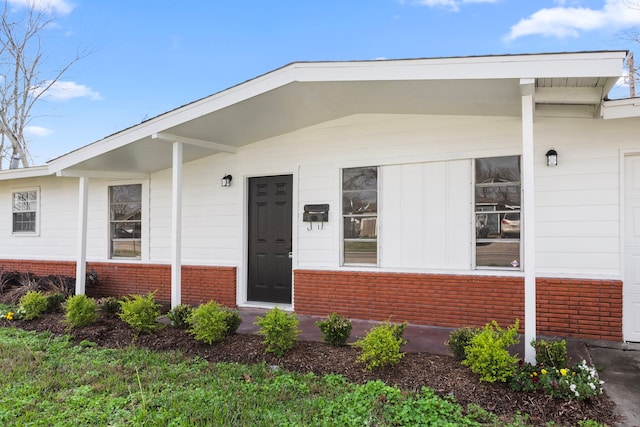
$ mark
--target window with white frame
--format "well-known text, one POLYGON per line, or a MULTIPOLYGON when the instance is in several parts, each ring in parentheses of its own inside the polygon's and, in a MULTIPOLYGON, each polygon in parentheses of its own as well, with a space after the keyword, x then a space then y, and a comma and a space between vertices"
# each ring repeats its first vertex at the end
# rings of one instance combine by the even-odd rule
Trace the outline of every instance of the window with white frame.
POLYGON ((142 200, 142 184, 131 184, 129 185, 119 185, 109 187, 110 232, 110 254, 111 258, 118 258, 141 259, 142 200))
POLYGON ((478 268, 496 268, 521 269, 520 231, 521 197, 521 171, 520 156, 502 156, 504 157, 483 158, 475 160, 475 210, 476 256, 475 263, 478 268))
POLYGON ((39 206, 38 200, 39 193, 38 189, 17 190, 12 192, 12 232, 15 234, 36 234, 38 231, 37 223, 39 206))
POLYGON ((377 265, 378 259, 378 235, 377 228, 378 206, 378 167, 360 167, 343 169, 342 178, 342 206, 343 228, 343 264, 354 264, 377 265))

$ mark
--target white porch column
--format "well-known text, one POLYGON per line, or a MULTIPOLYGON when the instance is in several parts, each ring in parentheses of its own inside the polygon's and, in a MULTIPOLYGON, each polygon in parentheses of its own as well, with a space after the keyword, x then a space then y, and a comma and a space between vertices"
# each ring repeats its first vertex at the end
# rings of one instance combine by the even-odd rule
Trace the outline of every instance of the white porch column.
POLYGON ((535 237, 535 211, 534 188, 534 139, 533 132, 534 110, 535 79, 521 79, 520 83, 522 99, 522 181, 521 185, 522 197, 521 203, 522 239, 523 249, 525 325, 524 335, 525 345, 525 361, 533 364, 537 363, 535 349, 530 345, 531 341, 536 339, 536 288, 535 237))
POLYGON ((172 246, 171 277, 171 307, 174 308, 181 303, 181 251, 182 197, 182 176, 183 146, 183 142, 173 142, 172 189, 172 237, 171 242, 172 246))
POLYGON ((86 274, 86 257, 87 235, 87 214, 89 178, 84 176, 79 178, 79 191, 78 204, 79 208, 78 212, 78 221, 77 254, 75 294, 77 295, 81 295, 85 294, 86 274))

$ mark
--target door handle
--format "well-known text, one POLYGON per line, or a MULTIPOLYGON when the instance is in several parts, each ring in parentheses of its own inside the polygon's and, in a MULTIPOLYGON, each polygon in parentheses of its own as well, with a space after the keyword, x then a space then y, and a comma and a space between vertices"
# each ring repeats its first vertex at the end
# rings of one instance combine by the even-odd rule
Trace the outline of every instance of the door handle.
POLYGON ((288 254, 288 258, 291 259, 293 258, 293 252, 290 251, 288 254))

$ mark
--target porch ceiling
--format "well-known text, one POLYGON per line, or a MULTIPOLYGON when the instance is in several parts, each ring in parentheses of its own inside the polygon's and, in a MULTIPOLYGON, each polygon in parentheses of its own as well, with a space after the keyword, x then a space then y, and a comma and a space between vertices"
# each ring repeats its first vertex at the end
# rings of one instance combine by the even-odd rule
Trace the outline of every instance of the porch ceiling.
POLYGON ((50 170, 61 175, 96 176, 114 176, 150 173, 172 167, 172 145, 170 139, 153 137, 159 133, 171 135, 187 141, 183 148, 183 162, 188 162, 223 151, 234 151, 245 145, 324 122, 355 114, 372 114, 376 113, 405 114, 521 116, 520 80, 528 71, 536 76, 536 104, 562 105, 566 114, 566 106, 587 107, 594 111, 616 81, 616 76, 600 77, 592 75, 603 70, 595 70, 587 77, 556 78, 552 76, 565 66, 565 55, 560 55, 558 69, 542 67, 544 56, 498 58, 445 59, 406 61, 381 61, 346 63, 294 64, 169 112, 111 136, 50 162, 50 170), (203 142, 195 145, 188 142, 192 140, 203 142))

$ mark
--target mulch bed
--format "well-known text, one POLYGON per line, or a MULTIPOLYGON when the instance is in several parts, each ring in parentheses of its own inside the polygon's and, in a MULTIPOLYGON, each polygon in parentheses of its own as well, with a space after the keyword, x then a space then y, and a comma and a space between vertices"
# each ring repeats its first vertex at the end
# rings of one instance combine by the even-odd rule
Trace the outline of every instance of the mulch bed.
MULTIPOLYGON (((178 350, 187 356, 197 356, 211 362, 234 362, 245 364, 264 362, 290 371, 304 373, 312 372, 319 375, 332 373, 341 374, 353 382, 360 383, 378 379, 407 391, 418 391, 425 386, 433 389, 441 396, 452 395, 462 405, 475 403, 508 421, 517 413, 530 415, 529 423, 543 425, 550 420, 558 425, 577 426, 578 421, 590 419, 612 426, 617 423, 613 402, 605 394, 589 400, 579 401, 567 401, 557 400, 540 393, 513 392, 507 385, 480 383, 478 377, 452 357, 425 353, 407 353, 398 365, 369 372, 357 363, 358 350, 352 347, 333 347, 322 342, 298 341, 293 349, 280 358, 264 353, 264 347, 258 335, 237 334, 218 344, 208 345, 196 341, 186 332, 167 325, 148 335, 139 335, 130 327, 119 319, 102 316, 94 325, 73 330, 69 332, 76 341, 88 340, 109 348, 123 348, 133 345, 159 351, 178 350)), ((0 326, 14 326, 28 330, 48 331, 60 336, 66 332, 62 313, 53 313, 31 321, 0 321, 0 326)))

